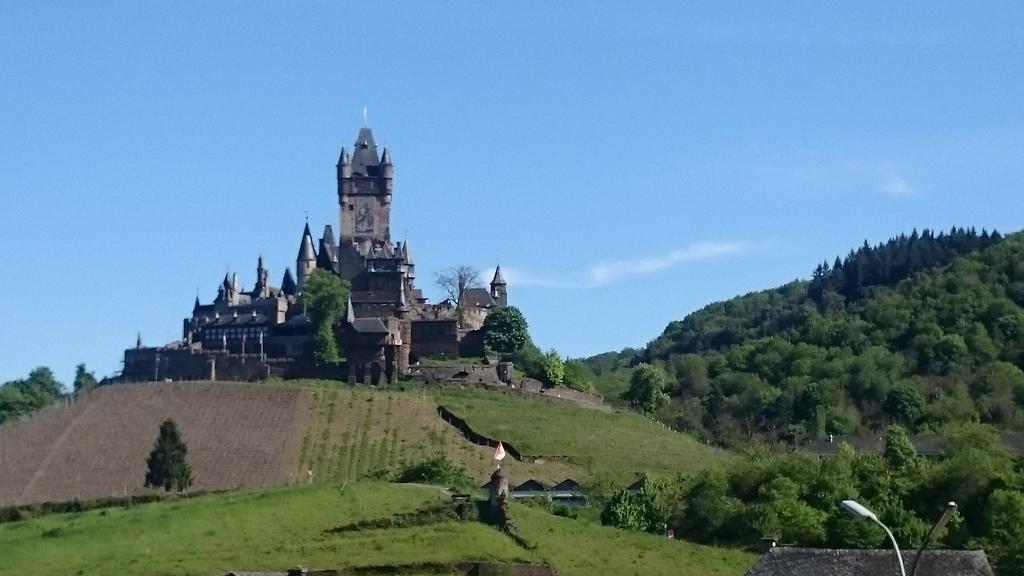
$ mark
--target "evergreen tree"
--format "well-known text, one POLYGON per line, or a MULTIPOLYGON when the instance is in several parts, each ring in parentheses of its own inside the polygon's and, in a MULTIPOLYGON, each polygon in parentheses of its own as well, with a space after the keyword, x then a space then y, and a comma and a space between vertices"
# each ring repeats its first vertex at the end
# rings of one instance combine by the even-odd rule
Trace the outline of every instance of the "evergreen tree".
POLYGON ((158 438, 147 460, 147 471, 144 486, 162 488, 166 491, 174 490, 179 492, 190 487, 193 481, 191 468, 187 461, 187 447, 181 438, 176 425, 173 420, 168 419, 161 424, 158 438))

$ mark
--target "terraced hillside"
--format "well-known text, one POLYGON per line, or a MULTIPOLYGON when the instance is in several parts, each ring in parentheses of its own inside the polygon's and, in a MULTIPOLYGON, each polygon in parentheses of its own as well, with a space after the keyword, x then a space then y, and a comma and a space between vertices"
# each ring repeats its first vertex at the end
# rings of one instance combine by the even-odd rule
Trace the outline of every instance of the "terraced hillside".
POLYGON ((288 482, 295 471, 295 456, 302 433, 306 404, 304 391, 293 387, 216 383, 161 383, 105 386, 75 401, 53 406, 31 416, 0 426, 0 505, 118 496, 142 492, 147 458, 164 418, 175 419, 188 446, 196 490, 212 490, 275 485, 288 482))
MULTIPOLYGON (((309 388, 309 412, 299 455, 299 473, 312 470, 315 481, 343 482, 356 480, 376 471, 395 471, 405 464, 419 461, 439 451, 444 453, 452 460, 465 466, 481 481, 493 471, 492 449, 469 442, 454 428, 438 417, 436 400, 431 395, 413 392, 377 391, 360 388, 330 386, 321 388, 309 388)), ((557 482, 567 477, 578 476, 581 469, 572 465, 555 461, 542 464, 519 462, 505 464, 514 477, 532 477, 557 482)), ((561 406, 563 410, 580 410, 567 404, 561 406)))
POLYGON ((611 413, 584 409, 569 403, 475 389, 448 388, 413 391, 355 388, 332 382, 314 382, 247 384, 204 382, 132 384, 103 387, 86 396, 0 426, 0 505, 132 495, 142 492, 147 458, 162 419, 174 418, 188 446, 197 490, 214 490, 311 482, 345 484, 381 471, 393 472, 439 451, 468 468, 481 484, 493 469, 490 448, 472 443, 438 415, 438 405, 448 406, 477 432, 510 443, 534 458, 504 464, 514 482, 531 477, 554 483, 568 477, 583 481, 599 476, 626 483, 635 472, 689 473, 720 461, 726 456, 632 413, 611 413))

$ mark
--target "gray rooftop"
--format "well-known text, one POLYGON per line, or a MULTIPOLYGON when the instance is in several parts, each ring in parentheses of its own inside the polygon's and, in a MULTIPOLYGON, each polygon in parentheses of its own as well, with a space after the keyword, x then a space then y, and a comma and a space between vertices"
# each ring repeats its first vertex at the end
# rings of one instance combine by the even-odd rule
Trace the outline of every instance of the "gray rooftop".
MULTIPOLYGON (((895 554, 892 550, 853 550, 776 547, 766 552, 752 569, 747 572, 747 576, 887 576, 900 573, 895 554)), ((918 573, 932 576, 994 576, 984 551, 965 551, 937 550, 925 552, 922 556, 918 573)), ((908 570, 913 553, 904 555, 908 570)))

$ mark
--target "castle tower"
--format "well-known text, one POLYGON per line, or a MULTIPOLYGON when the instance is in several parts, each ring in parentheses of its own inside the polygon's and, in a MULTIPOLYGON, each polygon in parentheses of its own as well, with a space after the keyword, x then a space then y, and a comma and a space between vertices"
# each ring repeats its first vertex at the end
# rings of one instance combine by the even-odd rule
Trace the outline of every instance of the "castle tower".
MULTIPOLYGON (((368 243, 372 245, 390 244, 390 212, 394 173, 394 169, 388 150, 379 155, 371 128, 365 127, 360 130, 355 142, 352 157, 342 148, 337 167, 338 190, 340 213, 340 249, 344 252, 353 247, 357 248, 368 243)), ((341 276, 351 278, 356 272, 352 268, 363 263, 341 259, 341 276)))
POLYGON ((253 298, 264 298, 269 297, 269 275, 267 270, 264 266, 261 254, 258 259, 258 263, 256 272, 257 276, 257 281, 252 293, 253 298))
POLYGON ((500 265, 498 265, 495 270, 494 276, 490 284, 491 290, 490 294, 493 300, 500 306, 507 306, 507 284, 502 275, 500 265))
POLYGON ((304 230, 296 263, 298 291, 302 290, 316 266, 316 255, 313 246, 313 241, 308 223, 307 223, 304 230))

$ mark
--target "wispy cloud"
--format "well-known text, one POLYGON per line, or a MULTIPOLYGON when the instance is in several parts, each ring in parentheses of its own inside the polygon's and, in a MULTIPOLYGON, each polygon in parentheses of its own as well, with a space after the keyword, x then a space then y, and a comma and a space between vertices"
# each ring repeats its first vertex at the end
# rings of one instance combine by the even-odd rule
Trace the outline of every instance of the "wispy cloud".
POLYGON ((891 196, 910 196, 916 194, 917 191, 907 183, 905 179, 897 175, 890 175, 883 184, 878 187, 878 190, 884 194, 891 196))
POLYGON ((731 255, 742 251, 745 247, 742 243, 734 242, 702 242, 680 249, 673 250, 667 253, 635 259, 599 263, 589 267, 589 281, 592 286, 601 286, 609 284, 623 277, 653 273, 669 268, 686 261, 694 261, 711 259, 731 255))
POLYGON ((649 255, 634 259, 600 262, 590 265, 581 278, 561 278, 538 276, 516 268, 502 268, 509 285, 563 289, 585 289, 606 286, 626 277, 655 273, 689 261, 700 261, 730 256, 746 250, 748 246, 740 242, 701 242, 661 254, 649 255))

